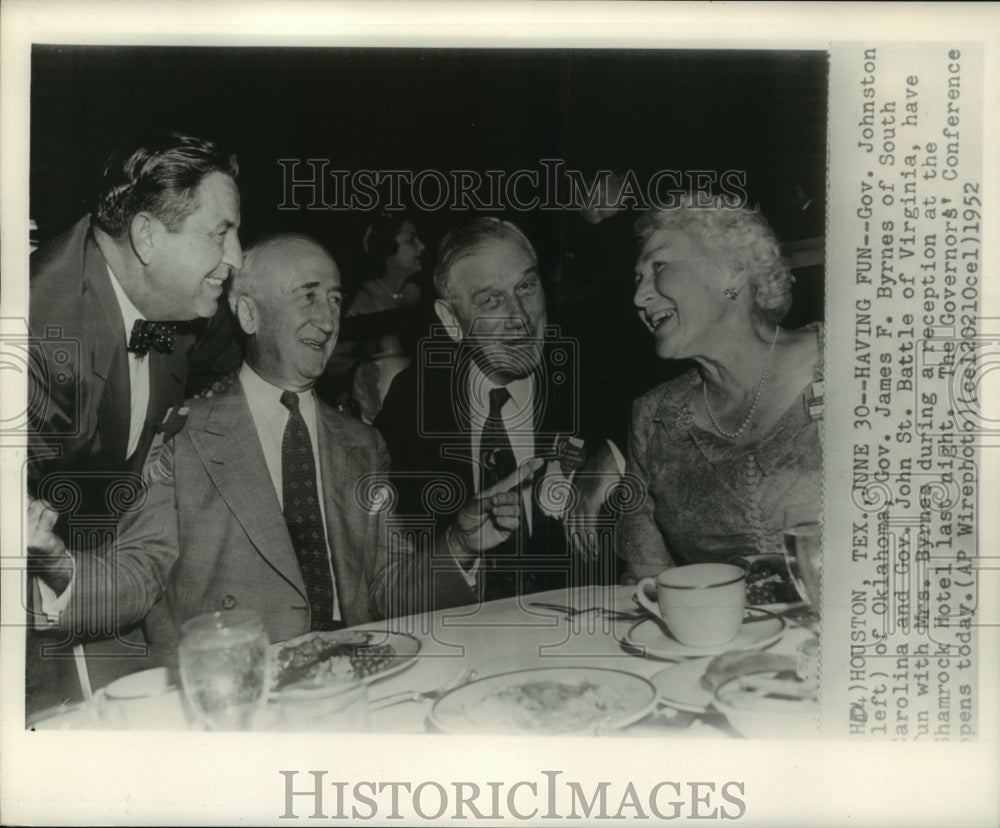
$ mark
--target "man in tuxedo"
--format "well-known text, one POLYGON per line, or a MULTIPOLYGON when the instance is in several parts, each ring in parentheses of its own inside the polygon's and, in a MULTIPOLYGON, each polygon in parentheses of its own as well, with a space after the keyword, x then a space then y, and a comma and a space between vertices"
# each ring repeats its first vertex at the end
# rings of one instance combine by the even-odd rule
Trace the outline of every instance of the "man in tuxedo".
POLYGON ((513 473, 464 507, 433 550, 417 553, 391 531, 386 492, 389 457, 378 431, 319 402, 312 389, 334 348, 338 334, 342 295, 339 271, 327 251, 307 236, 283 234, 264 239, 247 253, 245 268, 234 278, 229 303, 247 339, 246 360, 234 382, 215 395, 192 400, 183 427, 151 452, 144 474, 149 482, 141 507, 124 515, 116 545, 102 551, 100 570, 73 568, 80 550, 70 553, 51 529, 55 514, 36 501, 29 523, 29 554, 52 595, 48 610, 63 626, 92 623, 128 624, 146 616, 152 646, 162 654, 176 646, 176 625, 197 614, 241 608, 258 611, 273 641, 393 615, 468 603, 474 599, 467 570, 484 548, 501 543, 519 526, 518 473, 513 473))
MULTIPOLYGON (((140 472, 156 432, 173 406, 179 408, 184 400, 187 352, 194 342, 191 321, 212 317, 229 274, 243 264, 237 231, 240 221, 236 158, 207 140, 167 133, 124 143, 107 160, 92 212, 31 256, 29 323, 30 330, 28 499, 43 498, 62 512, 55 531, 71 545, 98 534, 113 535, 120 511, 133 501, 141 486, 140 472)), ((56 702, 69 695, 74 684, 62 635, 28 631, 28 693, 56 702)), ((115 637, 132 641, 135 647, 113 639, 87 645, 89 666, 100 673, 107 661, 99 657, 139 648, 142 633, 120 629, 115 637)), ((107 631, 94 630, 93 639, 106 639, 107 631)), ((35 607, 29 600, 31 624, 35 607)))
POLYGON ((235 157, 200 139, 171 134, 122 145, 108 160, 93 213, 32 255, 29 314, 33 350, 29 378, 30 453, 28 471, 29 494, 41 497, 68 480, 79 484, 77 512, 93 515, 108 509, 106 488, 141 470, 155 431, 170 407, 183 403, 187 351, 194 341, 192 334, 177 331, 177 323, 213 316, 229 273, 243 264, 237 232, 240 220, 235 157))
POLYGON ((546 306, 535 249, 515 224, 495 218, 475 218, 454 228, 442 239, 434 279, 438 297, 434 306, 451 342, 425 344, 415 365, 395 378, 375 424, 387 442, 400 495, 400 513, 427 515, 427 488, 446 483, 461 494, 472 495, 535 457, 548 461, 546 475, 537 475, 521 490, 524 518, 518 534, 486 556, 476 574, 486 600, 567 585, 571 566, 558 508, 546 509, 546 497, 540 486, 554 466, 573 467, 567 438, 580 435, 571 344, 546 339, 546 306))

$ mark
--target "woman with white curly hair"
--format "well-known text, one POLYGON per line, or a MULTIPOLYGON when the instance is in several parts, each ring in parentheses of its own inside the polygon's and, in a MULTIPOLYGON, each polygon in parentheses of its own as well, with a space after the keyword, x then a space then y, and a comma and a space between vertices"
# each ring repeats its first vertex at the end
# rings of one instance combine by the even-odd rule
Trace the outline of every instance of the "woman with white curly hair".
POLYGON ((819 323, 792 330, 779 325, 791 305, 793 278, 772 230, 759 212, 747 208, 699 207, 690 199, 678 208, 649 211, 635 225, 640 247, 636 268, 635 304, 652 337, 659 358, 692 360, 695 367, 639 398, 634 405, 628 452, 628 470, 646 485, 647 494, 640 509, 624 516, 618 554, 627 562, 626 581, 657 573, 669 566, 781 552, 783 510, 787 505, 821 499, 822 329, 819 323))

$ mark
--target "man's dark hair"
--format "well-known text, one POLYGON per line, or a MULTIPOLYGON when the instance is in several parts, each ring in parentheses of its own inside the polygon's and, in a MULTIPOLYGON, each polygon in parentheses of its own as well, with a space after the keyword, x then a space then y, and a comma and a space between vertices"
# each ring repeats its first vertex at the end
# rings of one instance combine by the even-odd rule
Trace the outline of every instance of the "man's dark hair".
POLYGON ((405 222, 411 220, 409 216, 403 213, 393 213, 383 212, 369 226, 365 233, 363 243, 365 254, 365 259, 369 277, 378 278, 382 276, 385 270, 385 260, 397 253, 399 248, 399 244, 396 238, 405 222))
POLYGON ((106 162, 93 213, 95 225, 115 238, 123 238, 133 217, 141 211, 149 211, 172 232, 178 231, 183 221, 197 209, 196 192, 202 180, 211 173, 219 172, 235 178, 239 172, 235 155, 220 150, 210 141, 176 133, 166 133, 127 141, 117 148, 106 162))

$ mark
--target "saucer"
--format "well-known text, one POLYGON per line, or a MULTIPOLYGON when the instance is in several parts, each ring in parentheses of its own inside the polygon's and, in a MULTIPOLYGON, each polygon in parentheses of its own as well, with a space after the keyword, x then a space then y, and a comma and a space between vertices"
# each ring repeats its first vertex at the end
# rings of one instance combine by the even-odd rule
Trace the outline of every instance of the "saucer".
POLYGON ((650 680, 657 690, 659 701, 677 710, 695 713, 705 713, 712 703, 712 693, 701 686, 701 679, 713 657, 691 659, 674 663, 652 676, 650 680))
POLYGON ((650 617, 631 626, 625 640, 629 646, 642 651, 644 655, 667 660, 684 659, 716 655, 731 651, 759 649, 767 646, 780 639, 786 628, 785 620, 765 610, 749 607, 746 611, 747 617, 735 639, 723 644, 706 646, 690 646, 682 644, 670 635, 665 624, 659 619, 650 617))

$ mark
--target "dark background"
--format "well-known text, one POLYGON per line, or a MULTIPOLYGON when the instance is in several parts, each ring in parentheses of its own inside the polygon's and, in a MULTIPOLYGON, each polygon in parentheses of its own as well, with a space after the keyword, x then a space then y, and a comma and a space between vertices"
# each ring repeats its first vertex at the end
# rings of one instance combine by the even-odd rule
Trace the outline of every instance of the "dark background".
MULTIPOLYGON (((178 130, 209 138, 233 149, 240 159, 245 243, 262 232, 293 227, 315 233, 352 257, 370 215, 277 210, 283 178, 277 158, 328 158, 335 169, 539 169, 540 158, 563 158, 570 169, 633 168, 641 178, 658 169, 745 170, 751 196, 759 202, 784 242, 823 228, 800 228, 787 219, 786 189, 796 183, 823 205, 826 169, 827 58, 822 52, 585 51, 92 47, 34 46, 32 64, 30 216, 38 223, 40 242, 56 234, 88 210, 90 189, 106 155, 127 135, 148 130, 178 130)), ((432 243, 453 217, 440 213, 424 217, 422 232, 432 243)), ((555 216, 520 214, 520 223, 541 227, 555 216)))
MULTIPOLYGON (((277 158, 330 158, 330 169, 540 170, 540 158, 563 158, 568 169, 631 168, 642 182, 655 170, 745 170, 750 198, 759 203, 783 243, 822 238, 824 231, 826 165, 827 55, 823 52, 591 50, 490 50, 118 47, 34 46, 32 60, 30 207, 40 243, 63 231, 89 209, 88 198, 105 157, 126 135, 151 130, 177 130, 213 139, 239 155, 244 245, 265 232, 294 229, 315 235, 335 253, 349 289, 360 279, 361 237, 373 213, 279 210, 284 175, 277 158)), ((563 300, 573 304, 575 285, 565 281, 568 260, 580 267, 587 245, 601 244, 611 288, 587 314, 566 313, 565 321, 586 320, 585 348, 594 354, 629 327, 624 341, 643 342, 631 304, 631 257, 627 248, 633 216, 618 215, 615 233, 605 228, 581 245, 582 223, 569 213, 536 211, 505 215, 520 224, 537 245, 551 304, 550 321, 560 321, 563 300), (608 330, 592 329, 607 310, 608 330)), ((822 317, 823 266, 819 263, 797 269, 796 303, 790 320, 794 325, 822 317)), ((424 284, 433 265, 435 244, 458 215, 442 210, 413 216, 426 245, 424 284)), ((654 383, 661 367, 635 357, 636 389, 654 383)))

